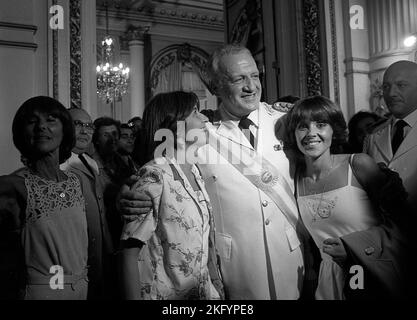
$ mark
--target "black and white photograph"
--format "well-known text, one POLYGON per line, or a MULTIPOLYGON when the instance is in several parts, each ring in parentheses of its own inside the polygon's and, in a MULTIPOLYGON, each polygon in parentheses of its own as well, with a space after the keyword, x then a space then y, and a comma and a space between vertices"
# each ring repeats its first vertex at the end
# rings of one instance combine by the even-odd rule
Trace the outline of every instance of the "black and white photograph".
POLYGON ((119 303, 129 300, 155 300, 159 303, 141 302, 131 306, 161 319, 216 318, 265 319, 286 300, 315 306, 316 300, 357 302, 412 301, 416 298, 417 216, 417 0, 0 0, 0 302, 26 300, 80 300, 119 303))

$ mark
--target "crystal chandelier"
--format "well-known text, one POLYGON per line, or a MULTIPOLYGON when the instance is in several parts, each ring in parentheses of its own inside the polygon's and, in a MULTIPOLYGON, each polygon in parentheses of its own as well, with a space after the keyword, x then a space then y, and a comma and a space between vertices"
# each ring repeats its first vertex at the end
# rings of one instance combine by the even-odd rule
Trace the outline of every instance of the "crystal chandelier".
MULTIPOLYGON (((115 101, 120 101, 123 95, 127 93, 129 83, 128 82, 130 69, 121 63, 117 64, 114 64, 114 39, 109 36, 108 27, 108 6, 106 2, 106 35, 102 43, 101 54, 102 52, 102 60, 100 65, 98 65, 96 69, 97 73, 97 92, 100 98, 107 103, 111 103, 113 109, 115 101)), ((112 109, 113 117, 115 112, 112 109)))

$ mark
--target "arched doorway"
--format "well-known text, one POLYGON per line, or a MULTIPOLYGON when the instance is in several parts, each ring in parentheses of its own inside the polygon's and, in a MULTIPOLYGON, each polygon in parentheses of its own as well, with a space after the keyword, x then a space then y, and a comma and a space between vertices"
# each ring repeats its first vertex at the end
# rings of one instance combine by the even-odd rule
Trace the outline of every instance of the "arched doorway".
POLYGON ((186 43, 179 45, 171 45, 161 50, 152 60, 150 72, 150 87, 152 96, 159 93, 179 90, 192 91, 199 97, 201 109, 217 109, 217 98, 210 92, 205 84, 207 80, 205 69, 205 65, 209 55, 203 50, 186 43))

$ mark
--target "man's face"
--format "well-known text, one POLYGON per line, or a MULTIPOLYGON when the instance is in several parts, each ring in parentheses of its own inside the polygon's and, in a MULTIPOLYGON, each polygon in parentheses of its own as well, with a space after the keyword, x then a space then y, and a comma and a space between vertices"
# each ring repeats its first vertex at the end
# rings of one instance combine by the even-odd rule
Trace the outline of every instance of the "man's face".
POLYGON ((133 152, 135 137, 133 130, 129 128, 121 128, 121 133, 120 138, 118 144, 118 149, 121 154, 124 154, 129 155, 133 152))
POLYGON ((97 148, 99 153, 104 154, 110 154, 116 152, 118 147, 119 134, 116 126, 115 125, 111 125, 109 126, 103 126, 98 129, 98 133, 97 137, 96 148, 97 148))
POLYGON ((417 75, 416 68, 412 68, 407 64, 397 64, 390 67, 386 72, 384 76, 383 87, 383 92, 385 101, 389 109, 394 116, 399 119, 403 119, 417 108, 417 75))
POLYGON ((225 110, 237 119, 247 115, 253 111, 258 109, 261 97, 262 90, 258 68, 253 58, 249 53, 244 52, 236 54, 224 56, 220 59, 219 68, 222 73, 218 78, 222 79, 216 94, 222 99, 225 110))
POLYGON ((76 143, 73 151, 78 154, 82 153, 87 151, 91 143, 92 137, 94 131, 94 127, 91 119, 89 115, 82 109, 78 110, 74 110, 70 110, 71 116, 73 120, 75 128, 76 143))

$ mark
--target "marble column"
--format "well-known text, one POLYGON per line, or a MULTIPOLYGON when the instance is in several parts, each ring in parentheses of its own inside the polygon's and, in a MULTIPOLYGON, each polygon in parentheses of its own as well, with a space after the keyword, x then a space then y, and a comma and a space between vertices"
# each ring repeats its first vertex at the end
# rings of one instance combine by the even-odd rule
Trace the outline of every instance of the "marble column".
POLYGON ((127 33, 127 37, 128 41, 130 56, 130 86, 131 108, 131 117, 138 116, 142 117, 145 106, 145 79, 144 56, 144 36, 148 31, 148 27, 135 27, 134 29, 130 29, 127 33))

